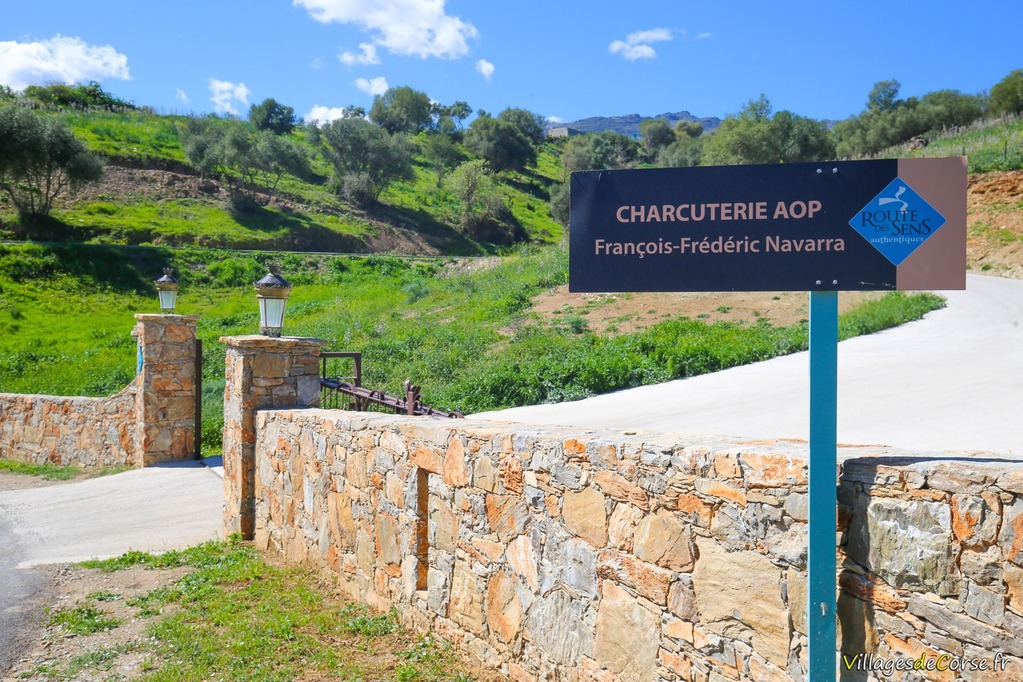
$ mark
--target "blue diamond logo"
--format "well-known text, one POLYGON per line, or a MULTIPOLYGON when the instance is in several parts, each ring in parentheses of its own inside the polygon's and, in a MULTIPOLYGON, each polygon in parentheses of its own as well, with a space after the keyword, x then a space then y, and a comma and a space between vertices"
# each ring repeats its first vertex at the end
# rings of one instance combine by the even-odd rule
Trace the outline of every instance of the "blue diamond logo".
POLYGON ((898 266, 945 223, 946 219, 900 178, 896 178, 850 220, 849 224, 893 264, 898 266))

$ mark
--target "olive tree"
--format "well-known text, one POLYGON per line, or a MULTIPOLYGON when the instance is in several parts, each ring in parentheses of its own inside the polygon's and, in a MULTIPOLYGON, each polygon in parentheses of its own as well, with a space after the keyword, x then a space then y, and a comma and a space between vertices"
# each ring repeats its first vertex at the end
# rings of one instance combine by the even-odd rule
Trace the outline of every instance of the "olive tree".
POLYGON ((465 136, 465 147, 471 152, 485 161, 495 173, 507 170, 522 171, 526 166, 536 164, 536 151, 529 138, 514 124, 506 120, 497 119, 481 114, 474 120, 465 136))
POLYGON ((205 176, 219 178, 227 185, 233 209, 242 213, 256 210, 270 203, 275 195, 277 186, 285 173, 303 177, 309 170, 309 159, 301 145, 289 138, 280 136, 268 130, 259 131, 248 125, 233 121, 225 121, 212 116, 200 119, 190 119, 182 128, 182 139, 188 159, 205 176))
POLYGON ((271 97, 261 103, 251 105, 248 116, 249 120, 258 130, 267 130, 278 135, 287 135, 295 128, 297 121, 293 108, 279 103, 271 97))
POLYGON ((772 108, 765 96, 761 95, 758 99, 749 101, 738 114, 726 117, 715 133, 708 138, 703 148, 703 162, 712 165, 781 163, 822 160, 835 157, 835 150, 826 125, 822 122, 799 116, 785 110, 772 114, 772 108))
POLYGON ((383 190, 393 181, 414 178, 411 147, 405 135, 391 134, 379 126, 369 121, 354 118, 335 120, 321 127, 319 137, 325 146, 325 155, 335 168, 335 185, 340 195, 359 205, 367 205, 376 201, 383 190))
POLYGON ((990 89, 990 111, 996 115, 1023 113, 1023 69, 1015 69, 990 89))
POLYGON ((55 200, 62 192, 74 190, 83 184, 99 180, 103 173, 103 162, 88 151, 84 143, 78 140, 67 126, 57 119, 16 105, 0 106, 0 190, 7 194, 18 213, 22 224, 31 225, 48 216, 55 200))
POLYGON ((369 119, 391 134, 402 132, 415 133, 432 125, 432 107, 429 97, 423 92, 404 86, 389 89, 383 94, 375 97, 369 113, 369 119))

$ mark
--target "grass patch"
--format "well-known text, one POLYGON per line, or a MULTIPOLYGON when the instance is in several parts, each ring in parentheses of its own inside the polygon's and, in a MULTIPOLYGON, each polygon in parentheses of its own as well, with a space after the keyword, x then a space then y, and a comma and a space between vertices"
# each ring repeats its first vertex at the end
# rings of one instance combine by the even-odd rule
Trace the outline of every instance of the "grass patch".
MULTIPOLYGON (((213 542, 163 556, 134 551, 111 560, 87 562, 83 566, 111 572, 137 566, 156 568, 182 566, 195 568, 171 586, 159 588, 126 602, 141 617, 151 618, 143 637, 133 642, 130 650, 145 657, 145 669, 137 679, 163 682, 217 679, 273 681, 325 676, 338 679, 399 679, 438 682, 442 680, 468 681, 467 668, 449 645, 432 637, 420 638, 400 627, 396 611, 378 615, 365 607, 339 600, 307 570, 269 566, 252 547, 233 541, 229 544, 213 542)), ((84 657, 50 671, 59 679, 75 679, 67 670, 96 671, 108 670, 110 654, 100 651, 91 666, 82 667, 84 657)))
POLYGON ((111 617, 106 613, 91 605, 84 605, 69 609, 61 609, 52 613, 49 620, 48 625, 58 627, 70 635, 87 635, 114 629, 120 624, 119 620, 111 617))
POLYGON ((51 463, 37 464, 6 460, 0 460, 0 472, 40 477, 46 480, 70 480, 81 474, 83 470, 70 466, 61 466, 51 463))

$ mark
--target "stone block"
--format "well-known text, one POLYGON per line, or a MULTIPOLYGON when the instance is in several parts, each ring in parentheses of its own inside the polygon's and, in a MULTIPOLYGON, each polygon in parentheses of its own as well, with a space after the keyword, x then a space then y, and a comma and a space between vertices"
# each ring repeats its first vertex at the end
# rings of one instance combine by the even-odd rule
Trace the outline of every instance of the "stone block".
POLYGON ((605 496, 593 487, 587 487, 578 492, 566 492, 563 497, 563 501, 561 513, 566 527, 572 533, 586 540, 596 547, 604 547, 608 541, 606 502, 605 496))
POLYGON ((462 627, 479 636, 484 636, 485 632, 484 624, 486 619, 483 602, 484 586, 479 578, 471 569, 468 563, 456 559, 451 581, 450 602, 448 616, 462 627))
POLYGON ((755 651, 768 661, 780 667, 785 667, 788 656, 790 630, 788 611, 781 598, 781 571, 763 555, 754 551, 727 552, 712 540, 697 540, 699 555, 693 574, 693 585, 700 611, 700 622, 709 633, 734 635, 746 630, 755 651), (758 595, 752 600, 749 595, 758 595))
POLYGON ((666 605, 672 575, 670 571, 637 559, 631 555, 613 550, 604 550, 599 553, 596 570, 598 576, 606 580, 610 579, 627 586, 652 602, 662 606, 666 605))
POLYGON ((468 474, 466 469, 465 450, 461 437, 453 437, 446 452, 443 464, 443 479, 445 483, 455 486, 465 486, 468 482, 468 474))
POLYGON ((632 551, 634 544, 635 527, 644 516, 643 511, 629 504, 620 503, 616 504, 608 523, 608 545, 613 548, 625 551, 632 551))
POLYGON ((502 542, 506 542, 520 535, 525 529, 530 517, 528 507, 525 500, 519 495, 505 495, 487 494, 485 501, 487 519, 492 530, 502 542))
POLYGON ((506 558, 509 565, 518 576, 523 579, 528 587, 535 593, 539 591, 538 570, 539 566, 537 558, 540 554, 538 533, 521 534, 509 543, 506 552, 506 558))
POLYGON ((634 549, 636 557, 676 571, 689 571, 693 568, 692 537, 690 528, 682 523, 674 513, 663 510, 645 518, 637 524, 634 540, 634 549))
POLYGON ((965 612, 972 617, 994 626, 1001 626, 1003 622, 1005 613, 1006 595, 997 591, 968 582, 961 598, 965 612))
POLYGON ((557 526, 552 526, 548 531, 547 541, 544 548, 539 568, 540 592, 546 593, 560 585, 569 587, 579 594, 589 598, 595 597, 597 588, 596 555, 592 546, 583 540, 573 537, 557 526))
POLYGON ((992 511, 982 497, 974 495, 957 495, 952 496, 952 527, 955 537, 966 547, 984 547, 995 542, 999 519, 997 514, 992 511))
POLYGON ((517 579, 504 572, 497 572, 488 580, 486 608, 488 628, 498 636, 505 643, 512 643, 519 633, 523 620, 524 610, 516 588, 517 579))
POLYGON ((957 561, 959 550, 952 537, 950 505, 938 502, 884 498, 871 498, 867 504, 856 510, 850 523, 848 553, 853 560, 882 577, 888 583, 895 587, 917 592, 931 592, 945 596, 959 593, 960 583, 957 561))
POLYGON ((610 471, 602 470, 593 473, 593 480, 603 493, 616 500, 630 503, 639 508, 645 510, 650 510, 650 497, 647 491, 631 483, 625 477, 610 471))
POLYGON ((805 459, 779 454, 766 454, 754 452, 743 452, 739 458, 745 484, 754 488, 788 488, 807 485, 807 463, 805 459))
POLYGON ((618 675, 625 682, 649 682, 654 679, 657 666, 660 637, 660 615, 649 609, 623 589, 611 581, 605 579, 601 593, 601 600, 597 615, 594 642, 595 659, 604 666, 618 675))
POLYGON ((588 613, 584 601, 573 597, 566 590, 556 589, 536 599, 527 614, 526 621, 531 638, 550 660, 560 665, 569 666, 575 665, 581 656, 594 657, 594 622, 588 613))

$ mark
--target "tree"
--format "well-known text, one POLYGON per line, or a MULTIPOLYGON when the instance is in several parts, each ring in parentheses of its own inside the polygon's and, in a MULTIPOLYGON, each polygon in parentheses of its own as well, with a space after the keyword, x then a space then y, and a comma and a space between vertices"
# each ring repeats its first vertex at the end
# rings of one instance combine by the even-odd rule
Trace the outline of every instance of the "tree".
POLYGON ((984 103, 981 97, 974 95, 966 95, 957 90, 944 89, 929 93, 921 99, 921 103, 936 109, 936 118, 939 125, 949 127, 962 127, 970 124, 984 115, 984 103))
POLYGON ((606 130, 588 136, 590 151, 590 169, 622 169, 632 167, 639 156, 639 145, 637 141, 625 135, 610 130, 606 130))
POLYGON ((561 151, 562 163, 565 169, 566 175, 566 179, 571 172, 594 169, 594 167, 591 161, 590 152, 590 135, 568 137, 561 151))
POLYGON ((877 82, 868 96, 867 108, 858 115, 836 124, 832 131, 838 155, 843 158, 852 158, 874 155, 890 147, 904 143, 948 123, 961 113, 950 112, 944 105, 957 98, 949 97, 948 91, 934 93, 934 98, 930 101, 914 98, 898 99, 899 82, 894 80, 877 82))
POLYGON ((423 153, 427 160, 433 167, 437 177, 437 184, 440 185, 447 170, 456 166, 463 155, 448 135, 438 131, 427 135, 423 148, 423 153))
POLYGON ((383 190, 393 181, 414 178, 411 149, 406 136, 388 134, 383 128, 363 119, 338 119, 320 128, 320 137, 326 146, 326 156, 335 168, 335 184, 339 193, 353 203, 364 206, 376 201, 383 190))
POLYGON ((435 127, 441 132, 447 135, 454 135, 462 130, 462 121, 472 114, 472 109, 465 101, 457 101, 450 105, 442 105, 434 102, 431 106, 431 113, 435 120, 435 127))
POLYGON ((700 138, 704 131, 703 126, 700 122, 696 121, 680 120, 676 123, 675 130, 677 136, 683 136, 691 138, 700 138))
POLYGON ((675 142, 676 136, 669 123, 663 119, 644 119, 640 125, 640 135, 643 141, 647 151, 651 156, 656 156, 658 151, 675 142))
POLYGON ((1023 113, 1023 69, 1017 69, 1011 72, 991 89, 989 99, 989 107, 992 114, 997 115, 1002 115, 1023 113))
POLYGON ((400 132, 414 133, 429 127, 432 122, 430 98, 424 93, 403 85, 403 87, 389 88, 384 94, 375 97, 369 113, 369 119, 391 134, 400 132))
POLYGON ((780 160, 787 163, 817 161, 835 158, 835 148, 826 124, 820 121, 799 116, 788 111, 779 111, 772 118, 773 134, 776 140, 780 160))
POLYGON ((542 115, 519 108, 506 108, 497 117, 499 121, 509 123, 515 127, 534 145, 542 144, 546 136, 546 119, 542 115))
POLYGON ((503 243, 513 242, 519 235, 515 225, 510 222, 510 215, 493 176, 485 161, 476 159, 461 164, 452 172, 448 179, 448 185, 459 200, 460 205, 459 228, 466 235, 479 240, 503 243))
POLYGON ((703 153, 703 140, 699 138, 682 137, 660 151, 657 157, 657 165, 661 167, 694 167, 700 165, 703 153))
POLYGON ((309 161, 302 147, 293 140, 267 131, 259 131, 249 126, 212 117, 190 119, 183 128, 182 135, 186 155, 203 175, 221 178, 229 188, 232 209, 244 213, 267 205, 272 201, 281 178, 287 173, 298 176, 306 175, 309 170, 309 161))
POLYGON ((88 152, 84 143, 77 139, 69 128, 57 119, 14 105, 0 106, 0 187, 9 197, 18 212, 22 225, 32 225, 48 215, 57 196, 68 190, 74 190, 86 183, 99 180, 103 173, 103 165, 99 158, 88 152))
POLYGON ((708 138, 704 148, 703 162, 713 165, 773 163, 823 160, 834 156, 835 150, 825 124, 784 111, 772 115, 772 108, 766 96, 762 95, 756 100, 750 100, 737 115, 726 117, 715 133, 708 138))
POLYGON ((876 82, 868 95, 868 110, 874 112, 881 112, 888 111, 895 108, 898 104, 899 100, 897 99, 901 86, 898 80, 889 80, 876 82))
POLYGON ((474 120, 465 136, 465 146, 469 151, 486 161, 494 172, 500 172, 504 170, 522 170, 528 165, 536 164, 536 151, 530 141, 518 127, 508 122, 481 115, 474 120))
POLYGON ((295 128, 297 121, 293 107, 282 105, 272 98, 268 98, 261 103, 252 105, 248 115, 249 121, 258 130, 266 130, 278 135, 287 135, 295 128))
POLYGON ((567 173, 584 170, 619 169, 633 166, 639 155, 639 145, 637 141, 620 133, 609 130, 568 138, 562 150, 562 161, 567 173))

